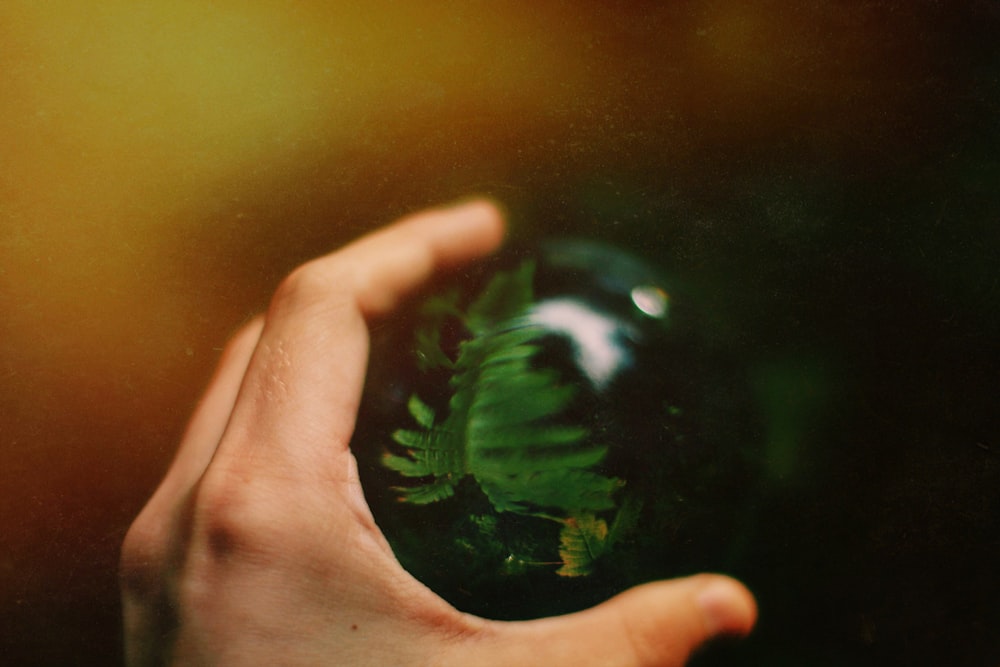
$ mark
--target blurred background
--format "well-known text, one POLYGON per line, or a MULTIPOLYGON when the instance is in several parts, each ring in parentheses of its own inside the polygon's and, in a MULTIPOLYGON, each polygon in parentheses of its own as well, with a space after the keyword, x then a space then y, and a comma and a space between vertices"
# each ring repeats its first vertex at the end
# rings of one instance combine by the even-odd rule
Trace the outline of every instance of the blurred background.
POLYGON ((752 641, 720 650, 735 665, 997 665, 1000 661, 1000 443, 998 439, 998 229, 1000 205, 1000 2, 985 0, 569 2, 243 2, 179 0, 85 2, 6 0, 0 8, 0 660, 11 665, 117 664, 121 657, 116 565, 122 535, 158 482, 229 334, 266 304, 275 284, 292 268, 404 213, 475 192, 494 196, 509 208, 515 236, 572 232, 640 249, 701 296, 710 334, 746 361, 765 420, 765 480, 753 501, 756 523, 733 571, 758 593, 763 618, 752 641))

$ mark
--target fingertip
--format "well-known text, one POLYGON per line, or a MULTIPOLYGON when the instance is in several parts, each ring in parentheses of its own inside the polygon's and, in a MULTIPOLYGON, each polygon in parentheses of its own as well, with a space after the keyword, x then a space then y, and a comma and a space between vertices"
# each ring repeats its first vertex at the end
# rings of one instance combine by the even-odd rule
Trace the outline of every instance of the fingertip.
POLYGON ((461 229, 463 235, 474 245, 468 249, 477 254, 487 254, 501 245, 506 234, 506 226, 507 212, 500 202, 490 197, 476 196, 456 200, 442 209, 461 229))
POLYGON ((636 665, 684 664, 690 654, 701 645, 720 637, 741 637, 749 634, 756 620, 756 604, 751 594, 742 584, 727 576, 715 574, 700 574, 680 579, 651 582, 628 590, 604 604, 609 609, 617 607, 625 621, 636 665))
POLYGON ((454 212, 460 212, 464 210, 471 211, 475 211, 480 210, 483 214, 504 217, 506 213, 505 207, 498 200, 491 196, 475 194, 458 198, 441 206, 442 210, 454 212))
POLYGON ((729 577, 713 574, 701 574, 681 579, 646 583, 627 590, 592 608, 564 616, 517 622, 488 622, 481 636, 487 640, 471 647, 488 654, 495 660, 467 660, 464 664, 520 664, 543 665, 610 664, 632 667, 672 666, 681 667, 695 650, 714 639, 727 636, 741 637, 749 633, 756 621, 757 609, 753 596, 745 586, 729 577))
POLYGON ((371 256, 373 249, 384 256, 388 250, 386 246, 391 245, 401 253, 406 253, 418 248, 429 251, 430 264, 423 267, 429 272, 434 269, 446 269, 472 261, 494 252, 502 243, 506 232, 506 216, 502 206, 493 199, 482 197, 466 198, 410 215, 362 240, 352 247, 363 250, 371 256))
POLYGON ((702 615, 708 634, 715 636, 745 636, 749 634, 756 622, 758 612, 755 599, 748 589, 737 581, 723 575, 710 575, 702 584, 695 597, 695 602, 702 615))

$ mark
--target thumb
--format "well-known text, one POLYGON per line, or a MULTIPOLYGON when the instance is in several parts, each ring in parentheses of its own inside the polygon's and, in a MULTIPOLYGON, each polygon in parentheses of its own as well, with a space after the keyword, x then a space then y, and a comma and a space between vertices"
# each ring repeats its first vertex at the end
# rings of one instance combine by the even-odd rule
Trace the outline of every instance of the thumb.
POLYGON ((707 641, 718 636, 742 636, 748 634, 756 621, 757 609, 753 596, 743 585, 725 576, 704 574, 677 580, 656 582, 635 587, 593 608, 565 616, 528 621, 490 624, 469 647, 479 653, 470 664, 482 665, 505 664, 579 667, 591 665, 606 667, 669 667, 683 665, 694 650, 707 641))

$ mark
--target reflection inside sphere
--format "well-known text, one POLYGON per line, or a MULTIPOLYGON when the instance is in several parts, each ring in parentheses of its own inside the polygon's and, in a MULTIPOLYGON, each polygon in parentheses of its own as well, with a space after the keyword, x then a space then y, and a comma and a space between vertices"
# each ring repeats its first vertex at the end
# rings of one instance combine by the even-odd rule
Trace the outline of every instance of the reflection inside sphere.
POLYGON ((618 372, 633 362, 623 337, 629 328, 626 323, 614 317, 596 310, 575 299, 553 299, 541 303, 531 309, 527 317, 528 324, 541 326, 548 332, 566 337, 572 346, 576 363, 596 389, 603 389, 618 372))
POLYGON ((660 319, 666 317, 668 311, 669 297, 667 293, 661 288, 651 285, 642 285, 634 288, 631 292, 632 303, 644 314, 654 318, 660 319))
POLYGON ((734 499, 748 480, 739 465, 748 442, 744 405, 733 399, 739 375, 704 342, 690 300, 676 295, 657 267, 611 245, 585 240, 560 240, 513 247, 469 272, 437 285, 403 309, 395 320, 373 332, 372 363, 355 437, 363 488, 376 520, 403 566, 459 610, 505 620, 578 611, 640 582, 711 568, 732 535, 734 499))

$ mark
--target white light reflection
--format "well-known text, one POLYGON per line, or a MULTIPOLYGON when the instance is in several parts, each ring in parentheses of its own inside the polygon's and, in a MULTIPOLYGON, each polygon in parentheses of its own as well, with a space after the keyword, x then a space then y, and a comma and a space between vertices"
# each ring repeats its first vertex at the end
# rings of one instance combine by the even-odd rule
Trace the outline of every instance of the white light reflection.
POLYGON ((669 295, 662 289, 653 285, 642 285, 634 288, 631 292, 631 298, 633 303, 640 311, 649 316, 655 318, 660 319, 666 316, 669 304, 669 295))
POLYGON ((603 389, 623 367, 631 363, 631 357, 628 352, 617 340, 629 329, 624 323, 608 315, 596 311, 577 301, 570 299, 554 299, 537 304, 528 314, 528 321, 564 335, 573 343, 577 363, 597 389, 603 389))

